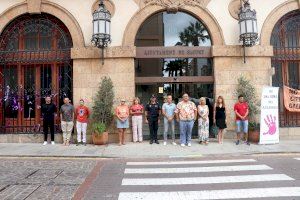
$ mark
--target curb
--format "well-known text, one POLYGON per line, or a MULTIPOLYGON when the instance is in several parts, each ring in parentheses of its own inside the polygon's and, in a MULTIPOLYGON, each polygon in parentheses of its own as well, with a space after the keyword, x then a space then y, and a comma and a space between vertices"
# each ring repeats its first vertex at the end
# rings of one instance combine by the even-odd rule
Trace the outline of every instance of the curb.
POLYGON ((193 159, 194 158, 217 157, 223 157, 234 156, 232 157, 239 156, 245 156, 274 155, 280 155, 300 154, 300 151, 293 151, 287 152, 279 151, 275 151, 273 152, 252 152, 236 153, 216 154, 197 154, 178 156, 174 156, 164 155, 160 156, 156 155, 157 156, 151 156, 145 155, 143 156, 133 157, 107 156, 81 156, 51 155, 0 155, 0 158, 22 158, 26 159, 31 158, 37 158, 46 159, 44 158, 51 159, 157 159, 174 159, 189 158, 193 159))

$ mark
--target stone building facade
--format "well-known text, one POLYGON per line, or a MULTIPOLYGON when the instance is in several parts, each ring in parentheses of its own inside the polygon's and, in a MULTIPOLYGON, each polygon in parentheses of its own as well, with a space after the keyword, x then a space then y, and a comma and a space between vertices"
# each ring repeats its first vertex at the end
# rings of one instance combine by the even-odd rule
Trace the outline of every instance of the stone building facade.
MULTIPOLYGON (((100 59, 101 55, 99 50, 91 45, 91 39, 93 30, 92 23, 92 14, 98 5, 96 0, 0 0, 0 28, 1 40, 5 39, 5 32, 15 20, 20 20, 22 16, 30 17, 44 15, 49 19, 53 17, 58 20, 61 28, 71 40, 69 59, 71 82, 70 94, 75 104, 82 98, 88 100, 88 105, 92 106, 92 100, 103 76, 109 76, 113 80, 116 99, 116 104, 120 98, 125 98, 130 102, 137 94, 139 85, 151 85, 148 79, 144 79, 136 76, 137 65, 139 47, 148 47, 152 45, 137 46, 136 38, 143 24, 154 15, 158 13, 184 13, 193 17, 205 26, 210 39, 210 52, 208 57, 212 59, 212 65, 213 73, 199 78, 193 76, 176 80, 172 78, 160 79, 158 74, 155 80, 161 84, 169 80, 170 84, 181 84, 188 83, 192 88, 191 84, 213 84, 213 90, 209 91, 212 98, 222 95, 226 100, 228 108, 232 108, 236 101, 236 97, 233 92, 237 84, 237 80, 242 74, 254 83, 259 97, 263 86, 277 85, 273 82, 278 71, 274 65, 274 48, 271 40, 275 25, 282 19, 292 13, 297 25, 296 29, 295 44, 299 50, 300 42, 299 19, 300 0, 250 0, 251 7, 257 11, 259 38, 257 46, 246 49, 246 63, 243 62, 243 49, 239 41, 239 30, 237 15, 241 0, 106 0, 105 4, 112 14, 111 27, 112 42, 105 50, 104 56, 105 62, 102 66, 100 59)), ((293 113, 289 115, 281 104, 281 137, 295 137, 299 136, 300 115, 293 113), (288 124, 287 121, 295 121, 288 124)), ((37 109, 32 123, 26 120, 20 108, 16 113, 14 122, 9 122, 4 112, 5 108, 1 109, 2 115, 1 119, 2 127, 20 126, 31 126, 38 123, 39 117, 37 109)), ((298 81, 299 88, 299 56, 292 60, 298 73, 294 79, 298 81)), ((229 114, 229 130, 234 130, 234 111, 229 114)), ((1 99, 4 100, 6 87, 2 87, 1 99)), ((20 76, 16 81, 20 84, 24 83, 20 76)), ((56 89, 60 91, 60 84, 58 80, 56 89)), ((149 90, 149 93, 158 92, 159 85, 157 85, 157 91, 149 90)), ((21 106, 27 100, 19 99, 21 106)), ((31 65, 29 58, 24 65, 31 65)), ((0 66, 4 68, 4 61, 0 66)), ((15 68, 21 70, 22 66, 15 68)), ((156 46, 164 46, 162 43, 156 46)), ((50 64, 55 61, 49 60, 50 64)), ((6 51, 2 47, 1 51, 6 51)), ((195 95, 196 99, 200 97, 195 95)), ((144 89, 149 87, 143 86, 144 89)))

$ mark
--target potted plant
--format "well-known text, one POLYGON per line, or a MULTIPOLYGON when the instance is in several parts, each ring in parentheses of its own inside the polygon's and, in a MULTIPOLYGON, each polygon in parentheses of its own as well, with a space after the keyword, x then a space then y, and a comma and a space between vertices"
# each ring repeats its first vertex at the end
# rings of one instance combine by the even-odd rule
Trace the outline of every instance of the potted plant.
POLYGON ((260 134, 260 123, 253 122, 249 122, 249 128, 248 139, 250 142, 257 143, 259 142, 260 134))
POLYGON ((92 136, 93 144, 98 145, 103 145, 107 144, 108 140, 108 132, 106 132, 106 125, 104 123, 94 122, 93 125, 93 132, 92 136))
POLYGON ((93 129, 92 134, 93 143, 97 145, 103 145, 108 143, 108 129, 110 126, 112 122, 113 118, 113 111, 112 113, 114 96, 113 85, 112 80, 108 77, 104 77, 101 81, 98 91, 94 99, 94 104, 92 108, 92 125, 93 129))
POLYGON ((258 143, 260 134, 260 125, 257 121, 257 116, 259 113, 259 106, 260 106, 257 95, 257 92, 251 81, 246 78, 242 75, 238 80, 238 84, 236 90, 236 96, 241 95, 243 95, 248 104, 249 108, 249 124, 248 139, 249 141, 254 143, 258 143))

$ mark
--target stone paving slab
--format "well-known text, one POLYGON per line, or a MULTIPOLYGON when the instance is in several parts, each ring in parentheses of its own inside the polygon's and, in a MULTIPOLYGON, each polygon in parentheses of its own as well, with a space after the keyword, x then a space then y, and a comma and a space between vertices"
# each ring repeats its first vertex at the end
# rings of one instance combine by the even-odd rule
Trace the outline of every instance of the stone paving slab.
POLYGON ((55 169, 74 170, 91 170, 95 165, 96 161, 88 159, 86 160, 62 159, 26 159, 18 158, 20 159, 11 158, 7 158, 5 159, 1 159, 0 166, 0 171, 5 170, 17 169, 22 171, 42 169, 55 169))
POLYGON ((28 177, 19 181, 18 180, 18 184, 37 184, 41 185, 44 184, 48 184, 49 182, 50 181, 54 179, 62 173, 62 170, 58 170, 46 169, 48 170, 42 169, 40 169, 28 177))
POLYGON ((44 158, 1 158, 0 167, 0 200, 38 199, 47 200, 49 199, 66 200, 72 199, 77 189, 85 180, 91 170, 93 170, 98 161, 90 159, 68 159, 58 158, 54 159, 44 158))
POLYGON ((225 140, 224 144, 220 145, 214 140, 207 146, 198 144, 196 140, 192 140, 192 147, 181 147, 180 145, 174 146, 169 144, 165 147, 162 143, 158 145, 154 144, 151 145, 146 141, 142 143, 128 143, 125 145, 119 146, 116 144, 111 144, 104 146, 97 146, 93 145, 81 146, 72 145, 67 147, 60 144, 44 146, 40 144, 18 144, 4 143, 0 144, 0 156, 5 157, 47 157, 86 157, 97 158, 101 157, 120 158, 144 158, 173 157, 193 157, 211 155, 246 154, 283 153, 300 153, 300 140, 281 140, 279 144, 269 145, 263 145, 251 144, 250 146, 243 144, 236 146, 233 140, 225 140))
POLYGON ((0 170, 0 183, 3 184, 9 184, 7 185, 15 184, 19 181, 21 181, 27 177, 31 174, 35 172, 37 170, 29 169, 31 170, 25 169, 19 169, 12 171, 10 167, 10 169, 5 168, 0 170))
POLYGON ((73 185, 63 186, 60 185, 56 186, 42 186, 37 189, 32 195, 31 194, 29 200, 39 200, 43 199, 44 200, 71 200, 73 196, 73 195, 78 187, 78 185, 73 185))
POLYGON ((38 188, 41 187, 38 185, 12 185, 10 186, 1 192, 0 193, 0 199, 3 200, 22 200, 26 198, 38 188))
POLYGON ((4 190, 5 188, 9 186, 10 185, 2 184, 0 186, 0 191, 4 190))
POLYGON ((90 172, 91 171, 86 171, 76 170, 76 169, 74 170, 64 171, 58 176, 54 179, 52 180, 53 184, 57 184, 74 185, 78 185, 82 183, 88 175, 90 172))

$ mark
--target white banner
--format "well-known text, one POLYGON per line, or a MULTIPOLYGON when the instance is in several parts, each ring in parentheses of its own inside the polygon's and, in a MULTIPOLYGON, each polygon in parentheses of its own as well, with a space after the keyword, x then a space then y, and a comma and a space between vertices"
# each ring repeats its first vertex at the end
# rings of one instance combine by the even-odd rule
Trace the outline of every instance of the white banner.
POLYGON ((277 87, 264 87, 262 92, 261 105, 261 113, 260 140, 259 144, 274 144, 279 143, 279 110, 278 106, 279 96, 279 88, 277 87))

